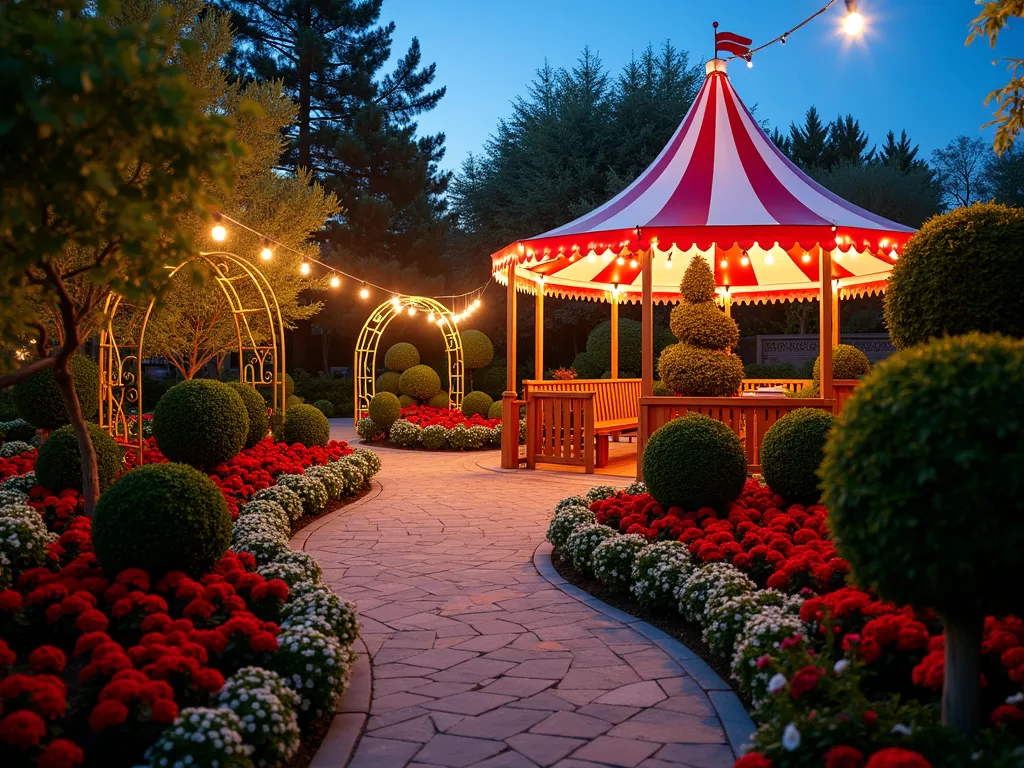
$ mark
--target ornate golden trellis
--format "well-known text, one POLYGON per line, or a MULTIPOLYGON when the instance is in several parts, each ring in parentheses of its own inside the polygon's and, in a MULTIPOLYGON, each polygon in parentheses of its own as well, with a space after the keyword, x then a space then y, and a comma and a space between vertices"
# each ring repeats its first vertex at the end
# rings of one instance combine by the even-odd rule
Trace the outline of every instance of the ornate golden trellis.
POLYGON ((354 365, 355 421, 367 415, 370 401, 375 394, 377 349, 384 332, 394 318, 404 312, 425 313, 430 316, 443 335, 448 359, 449 388, 451 408, 461 409, 464 390, 464 360, 461 336, 452 312, 441 303, 431 298, 418 296, 402 296, 386 301, 374 309, 362 328, 357 340, 354 365))
MULTIPOLYGON (((276 295, 268 279, 255 265, 230 252, 203 252, 167 269, 169 280, 188 264, 200 259, 209 266, 231 309, 238 342, 240 382, 271 387, 273 409, 284 416, 286 408, 284 368, 284 325, 276 295), (270 343, 258 343, 250 324, 249 315, 265 313, 269 330, 270 343), (255 306, 247 306, 234 283, 248 279, 255 288, 258 299, 255 306)), ((143 461, 144 440, 141 427, 142 368, 145 332, 156 303, 155 295, 145 306, 128 305, 119 294, 110 293, 105 304, 106 326, 100 333, 99 356, 99 422, 117 442, 136 452, 139 464, 143 461), (115 331, 115 319, 120 309, 132 312, 121 329, 122 340, 115 331), (139 413, 134 421, 126 411, 134 407, 139 413)))

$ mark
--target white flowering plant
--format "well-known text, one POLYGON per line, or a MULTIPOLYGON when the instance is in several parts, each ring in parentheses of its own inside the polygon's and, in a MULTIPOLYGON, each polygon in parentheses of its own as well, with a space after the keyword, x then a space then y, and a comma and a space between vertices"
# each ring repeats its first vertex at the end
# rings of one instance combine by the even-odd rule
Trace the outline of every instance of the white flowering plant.
POLYGON ((23 503, 16 503, 0 508, 0 588, 7 588, 19 574, 32 568, 46 566, 48 562, 49 545, 58 539, 57 535, 49 532, 39 512, 23 503))
POLYGON ((274 564, 285 566, 291 566, 300 569, 304 575, 299 581, 307 581, 318 584, 321 580, 322 576, 322 569, 318 562, 313 556, 306 552, 288 549, 276 558, 274 564))
POLYGON ((331 711, 347 685, 355 655, 339 643, 335 638, 308 627, 300 626, 282 630, 277 638, 279 646, 278 651, 271 656, 269 666, 283 678, 300 697, 299 712, 300 722, 310 722, 331 711))
POLYGON ((257 519, 277 530, 284 537, 291 537, 291 523, 287 512, 279 503, 264 499, 249 502, 242 507, 235 522, 236 529, 243 520, 257 519))
POLYGON ((448 430, 440 424, 427 426, 423 428, 420 435, 421 444, 428 450, 438 450, 442 449, 446 446, 448 437, 448 430))
POLYGON ((452 428, 447 431, 448 444, 454 450, 475 450, 482 447, 485 437, 478 432, 473 431, 460 424, 452 428))
POLYGON ((751 695, 755 702, 761 701, 767 694, 767 684, 773 673, 768 672, 763 659, 779 652, 784 641, 789 641, 796 636, 799 643, 807 643, 802 634, 804 626, 800 618, 777 606, 768 606, 762 608, 748 619, 738 637, 730 669, 741 690, 751 695))
POLYGON ((583 496, 576 495, 563 498, 557 502, 554 509, 554 513, 556 514, 567 507, 573 506, 580 507, 584 509, 589 509, 590 501, 583 496))
POLYGON ((288 538, 280 532, 278 528, 268 521, 252 516, 240 517, 236 520, 233 530, 230 549, 235 552, 249 552, 255 557, 257 564, 262 565, 275 561, 288 547, 288 538))
POLYGON ((634 481, 627 486, 624 490, 624 494, 634 496, 649 493, 646 484, 642 481, 634 481))
POLYGON ((739 636, 746 624, 747 620, 763 608, 771 606, 778 607, 793 615, 798 616, 803 599, 797 596, 791 596, 773 589, 765 589, 745 593, 717 601, 705 610, 705 624, 703 630, 703 639, 713 654, 721 660, 728 661, 732 659, 739 636))
POLYGON ((35 449, 31 444, 23 441, 14 440, 4 443, 0 448, 0 458, 10 458, 35 449))
POLYGON ((631 586, 633 566, 639 553, 649 544, 644 537, 637 534, 627 534, 606 539, 595 548, 591 558, 592 570, 601 583, 613 591, 628 592, 631 586))
POLYGON ((260 490, 251 497, 253 501, 265 500, 272 501, 280 505, 286 512, 290 520, 294 522, 302 517, 304 512, 302 499, 297 492, 284 485, 279 484, 260 490))
POLYGON ((304 515, 314 514, 327 505, 328 501, 328 493, 322 482, 313 477, 297 474, 282 474, 277 479, 277 485, 287 488, 295 492, 301 498, 304 515))
POLYGON ((21 492, 27 495, 37 484, 36 474, 34 470, 21 475, 15 475, 4 480, 0 485, 0 489, 5 490, 13 490, 21 492))
POLYGON ((596 522, 594 513, 582 506, 571 505, 556 511, 549 525, 547 532, 547 538, 555 549, 559 550, 565 547, 568 537, 574 530, 582 525, 592 524, 596 522))
POLYGON ((668 540, 649 544, 639 552, 633 564, 631 592, 641 604, 651 608, 664 610, 677 608, 676 593, 681 583, 687 578, 694 568, 694 561, 685 545, 677 541, 668 540))
POLYGON ((281 613, 281 628, 288 628, 296 621, 308 616, 316 616, 325 620, 331 628, 333 636, 344 646, 350 646, 358 636, 359 630, 358 616, 353 604, 337 595, 332 589, 321 585, 310 585, 306 589, 301 581, 292 591, 281 613))
POLYGON ((312 465, 304 470, 303 475, 318 480, 324 485, 329 500, 338 500, 343 496, 345 488, 345 478, 339 467, 335 466, 337 462, 333 462, 323 465, 312 465))
POLYGON ((217 766, 221 768, 249 768, 253 765, 251 755, 253 748, 245 744, 241 734, 242 722, 229 708, 215 708, 193 707, 182 710, 172 724, 162 732, 160 738, 146 750, 147 764, 153 768, 185 768, 189 766, 217 766))
POLYGON ((230 710, 237 716, 241 723, 240 733, 245 743, 253 749, 251 757, 255 766, 275 766, 288 759, 298 751, 301 737, 297 714, 300 701, 298 695, 273 671, 257 667, 244 667, 227 679, 216 699, 217 704, 230 710))
POLYGON ((589 503, 605 499, 615 495, 624 489, 608 485, 600 485, 592 488, 584 495, 589 503))
POLYGON ((608 526, 593 523, 579 526, 568 537, 566 543, 566 551, 572 559, 573 567, 587 575, 593 575, 592 568, 592 556, 594 551, 604 540, 619 536, 616 532, 608 526))
POLYGON ((372 419, 363 417, 359 419, 356 424, 356 431, 359 437, 365 441, 371 441, 379 439, 383 437, 384 433, 381 427, 376 424, 372 419))
POLYGON ((290 588, 307 578, 307 573, 303 568, 297 565, 278 561, 274 561, 258 567, 257 572, 266 580, 279 579, 285 582, 290 588))
POLYGON ((741 594, 752 592, 757 588, 755 583, 735 567, 726 563, 709 563, 697 567, 686 580, 681 583, 677 590, 679 612, 687 620, 702 627, 705 623, 705 614, 710 600, 722 600, 741 594))
POLYGON ((349 456, 342 458, 351 461, 359 462, 365 467, 367 478, 368 479, 379 472, 382 466, 380 457, 374 452, 368 449, 362 448, 355 448, 349 456))
POLYGON ((9 489, 0 489, 0 508, 15 504, 23 503, 27 501, 28 495, 22 491, 13 488, 9 489))
POLYGON ((411 422, 406 419, 398 419, 391 426, 389 432, 389 440, 399 446, 406 447, 412 447, 416 446, 420 443, 421 429, 418 425, 411 422))

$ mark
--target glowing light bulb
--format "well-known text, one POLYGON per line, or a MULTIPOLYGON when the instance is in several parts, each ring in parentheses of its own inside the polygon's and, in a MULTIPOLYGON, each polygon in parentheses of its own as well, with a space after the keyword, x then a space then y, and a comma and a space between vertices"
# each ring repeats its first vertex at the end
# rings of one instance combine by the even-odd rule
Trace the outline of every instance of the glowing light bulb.
POLYGON ((303 276, 307 276, 310 274, 311 268, 310 264, 307 262, 302 262, 300 266, 300 272, 303 276))
POLYGON ((772 254, 770 254, 770 253, 766 255, 764 259, 764 263, 769 265, 773 263, 774 260, 772 254))
POLYGON ((606 252, 603 257, 604 261, 607 262, 611 261, 612 257, 611 253, 606 252))
POLYGON ((587 261, 590 263, 594 263, 596 259, 595 255, 592 253, 587 256, 587 261))
POLYGON ((363 299, 367 299, 369 296, 369 290, 365 285, 361 288, 359 296, 363 299))
POLYGON ((811 259, 810 254, 805 252, 802 256, 802 260, 805 264, 806 263, 810 262, 811 259))
POLYGON ((621 266, 625 264, 625 260, 623 256, 619 256, 617 260, 617 265, 621 266))
POLYGON ((415 316, 417 311, 415 306, 409 306, 408 309, 408 314, 411 318, 411 316, 415 316))
POLYGON ((748 55, 746 58, 748 68, 753 68, 754 64, 753 66, 752 58, 748 55))
POLYGON ((211 235, 212 239, 218 242, 223 242, 226 238, 227 232, 224 226, 218 224, 213 227, 211 231, 211 235))
POLYGON ((843 31, 849 36, 854 37, 860 35, 864 28, 864 17, 859 13, 854 11, 847 14, 843 22, 843 31))
POLYGON ((338 288, 341 283, 339 276, 332 276, 331 281, 330 279, 330 284, 332 288, 338 288))
POLYGON ((745 267, 749 265, 749 257, 745 254, 741 259, 741 265, 745 267))
POLYGON ((728 264, 728 262, 725 258, 720 261, 720 267, 723 269, 727 268, 728 264))
POLYGON ((631 259, 630 263, 629 265, 631 269, 635 269, 638 267, 638 263, 636 259, 631 259))
POLYGON ((428 322, 434 322, 435 320, 435 315, 433 311, 431 311, 428 315, 428 322))
POLYGON ((670 255, 667 260, 666 265, 667 268, 671 269, 673 264, 672 260, 671 255, 670 255))
POLYGON ((399 307, 401 302, 400 298, 396 295, 391 300, 392 305, 396 308, 398 308, 399 307))
POLYGON ((269 261, 272 259, 273 253, 269 246, 264 246, 260 253, 261 259, 265 261, 269 261))
POLYGON ((478 308, 481 304, 481 299, 478 298, 474 300, 473 304, 474 308, 478 308))

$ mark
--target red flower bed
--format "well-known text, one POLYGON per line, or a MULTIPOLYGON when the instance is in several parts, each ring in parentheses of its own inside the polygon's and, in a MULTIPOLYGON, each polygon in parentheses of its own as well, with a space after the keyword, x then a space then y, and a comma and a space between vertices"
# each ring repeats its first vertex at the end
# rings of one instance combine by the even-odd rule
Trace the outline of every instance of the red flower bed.
POLYGON ((440 425, 447 429, 451 429, 461 425, 467 428, 478 426, 493 428, 501 423, 501 419, 487 419, 475 414, 468 418, 463 415, 461 411, 445 408, 434 408, 429 406, 413 405, 402 408, 400 417, 424 428, 430 426, 440 425))
POLYGON ((34 469, 35 462, 38 451, 34 449, 21 454, 8 458, 0 458, 0 480, 15 476, 24 474, 34 469))

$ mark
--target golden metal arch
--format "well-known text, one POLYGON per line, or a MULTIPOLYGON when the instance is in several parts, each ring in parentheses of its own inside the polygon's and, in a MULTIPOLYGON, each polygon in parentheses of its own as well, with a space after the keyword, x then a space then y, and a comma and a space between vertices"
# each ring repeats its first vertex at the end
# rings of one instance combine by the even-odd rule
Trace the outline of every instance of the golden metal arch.
MULTIPOLYGON (((240 382, 271 387, 272 410, 280 412, 283 418, 286 410, 284 325, 276 295, 270 282, 255 265, 230 252, 200 252, 169 269, 169 280, 188 264, 198 260, 206 261, 231 309, 238 342, 240 382), (268 322, 270 343, 258 342, 249 321, 249 315, 263 312, 268 322), (234 283, 246 278, 255 286, 258 297, 255 307, 246 306, 234 283)), ((144 439, 141 426, 142 368, 145 332, 156 303, 155 295, 145 307, 125 303, 122 296, 112 292, 105 302, 106 327, 100 332, 99 375, 100 404, 99 423, 120 444, 137 453, 138 464, 143 462, 144 439), (115 319, 118 311, 125 308, 132 310, 124 329, 127 338, 119 341, 115 332, 115 319), (139 411, 137 420, 132 421, 125 410, 133 406, 139 411)))
POLYGON ((464 360, 461 336, 453 314, 447 307, 432 298, 417 296, 402 296, 385 301, 373 310, 361 330, 356 343, 354 369, 355 422, 368 415, 369 404, 375 394, 376 376, 376 359, 379 342, 387 327, 395 317, 412 308, 417 312, 432 313, 445 341, 448 364, 450 408, 461 409, 464 392, 464 360))

